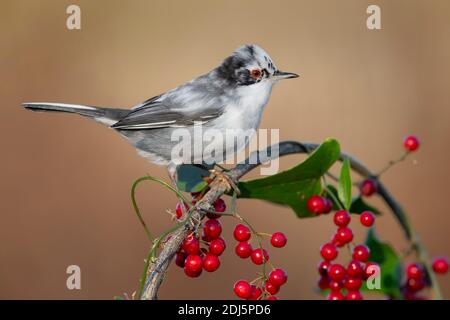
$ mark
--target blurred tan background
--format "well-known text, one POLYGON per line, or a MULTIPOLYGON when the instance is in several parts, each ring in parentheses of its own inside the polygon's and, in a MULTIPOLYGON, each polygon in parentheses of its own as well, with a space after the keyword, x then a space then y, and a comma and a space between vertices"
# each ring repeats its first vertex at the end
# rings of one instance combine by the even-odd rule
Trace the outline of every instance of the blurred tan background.
MULTIPOLYGON (((345 150, 355 155, 375 170, 400 154, 404 135, 416 133, 424 143, 419 153, 386 174, 383 179, 407 210, 431 255, 450 255, 449 240, 450 213, 448 209, 450 166, 450 1, 248 1, 60 1, 2 0, 0 15, 1 176, 0 185, 0 299, 105 299, 136 290, 149 244, 132 210, 129 192, 132 181, 146 173, 166 178, 166 170, 147 163, 123 138, 95 123, 74 115, 30 113, 20 108, 20 103, 27 101, 48 101, 122 107, 130 107, 213 68, 242 43, 257 43, 267 50, 280 69, 300 73, 301 78, 277 84, 263 118, 261 128, 280 128, 282 140, 320 141, 327 137, 336 137, 345 150), (74 32, 66 29, 66 7, 70 4, 81 5, 83 29, 74 32), (372 32, 366 28, 366 9, 369 4, 379 4, 382 11, 382 30, 372 32), (82 290, 66 290, 66 266, 78 264, 82 271, 82 290)), ((290 210, 258 201, 239 201, 239 211, 262 232, 284 231, 290 240, 284 250, 271 250, 271 262, 288 270, 289 283, 278 296, 285 299, 318 299, 316 265, 319 260, 319 247, 334 232, 330 216, 299 221, 290 210)), ((189 280, 177 267, 171 267, 160 293, 160 298, 233 299, 232 286, 236 279, 253 277, 257 269, 248 261, 242 261, 233 254, 232 226, 236 222, 224 220, 224 235, 228 240, 228 248, 218 272, 189 280)), ((172 225, 166 210, 174 207, 177 199, 157 185, 149 183, 139 187, 138 201, 151 229, 157 234, 172 225)), ((405 247, 402 232, 389 213, 377 221, 379 234, 400 249, 405 247)), ((450 277, 440 277, 444 297, 450 298, 450 277)), ((282 160, 284 169, 304 158, 299 156, 282 160)), ((363 231, 355 225, 358 240, 363 240, 363 231)), ((376 198, 372 202, 383 207, 376 198)))

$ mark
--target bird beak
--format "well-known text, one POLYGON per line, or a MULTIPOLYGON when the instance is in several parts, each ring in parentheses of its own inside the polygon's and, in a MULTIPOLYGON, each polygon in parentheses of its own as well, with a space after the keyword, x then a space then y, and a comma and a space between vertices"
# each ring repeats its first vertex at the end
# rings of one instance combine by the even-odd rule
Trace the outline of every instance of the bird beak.
POLYGON ((284 79, 295 78, 299 77, 299 75, 294 73, 279 71, 278 69, 272 76, 271 78, 274 80, 280 80, 284 79))

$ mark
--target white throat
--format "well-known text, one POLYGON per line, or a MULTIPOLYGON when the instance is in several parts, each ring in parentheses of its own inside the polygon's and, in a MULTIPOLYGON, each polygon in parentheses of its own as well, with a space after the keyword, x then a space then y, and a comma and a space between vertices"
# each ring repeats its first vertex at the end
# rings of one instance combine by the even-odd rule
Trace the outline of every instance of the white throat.
POLYGON ((269 100, 273 84, 267 81, 268 82, 263 82, 252 85, 239 87, 234 94, 235 97, 232 103, 225 108, 225 112, 217 121, 216 126, 222 129, 242 129, 246 130, 251 129, 256 130, 259 126, 264 108, 269 100))
POLYGON ((253 85, 243 86, 237 89, 238 93, 239 100, 238 105, 241 114, 246 125, 243 125, 248 128, 257 129, 259 125, 263 111, 270 97, 272 89, 273 83, 269 81, 264 81, 253 85))

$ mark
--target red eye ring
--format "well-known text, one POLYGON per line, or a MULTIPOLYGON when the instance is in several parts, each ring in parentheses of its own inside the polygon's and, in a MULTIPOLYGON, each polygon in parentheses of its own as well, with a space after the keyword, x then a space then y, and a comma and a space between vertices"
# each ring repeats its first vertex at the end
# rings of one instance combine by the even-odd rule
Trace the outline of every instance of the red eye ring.
POLYGON ((262 73, 263 72, 259 69, 254 69, 250 71, 251 76, 256 79, 259 79, 261 77, 262 73))

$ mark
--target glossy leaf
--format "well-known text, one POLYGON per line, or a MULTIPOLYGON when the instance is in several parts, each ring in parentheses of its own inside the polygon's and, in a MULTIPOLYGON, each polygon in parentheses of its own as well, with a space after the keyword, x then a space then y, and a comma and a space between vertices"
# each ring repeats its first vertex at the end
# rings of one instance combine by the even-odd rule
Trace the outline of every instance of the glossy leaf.
POLYGON ((349 210, 352 202, 352 185, 350 171, 350 164, 348 158, 346 158, 343 162, 341 170, 339 179, 338 192, 339 199, 344 206, 345 210, 349 210))
POLYGON ((333 139, 327 139, 303 162, 296 166, 286 171, 267 177, 239 183, 239 188, 241 192, 240 198, 249 198, 266 200, 277 204, 286 205, 290 207, 294 210, 298 217, 309 217, 316 216, 307 210, 306 204, 309 197, 322 191, 320 179, 339 158, 340 154, 340 148, 338 142, 333 139))

